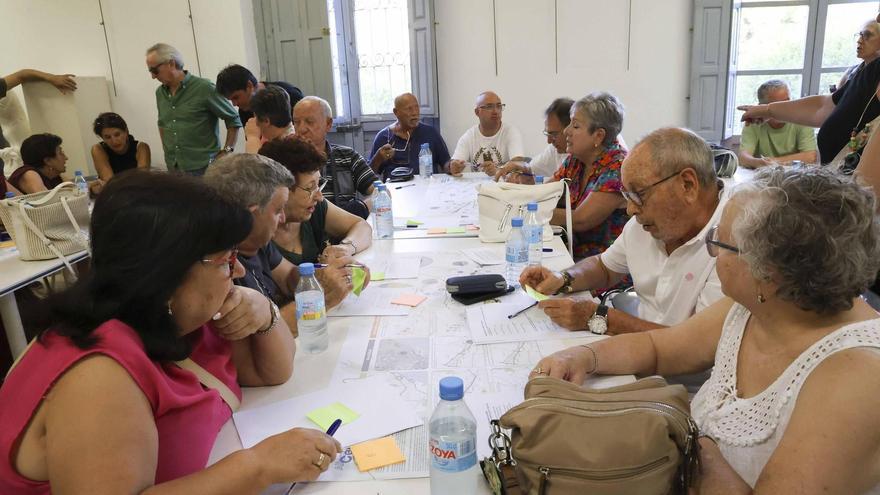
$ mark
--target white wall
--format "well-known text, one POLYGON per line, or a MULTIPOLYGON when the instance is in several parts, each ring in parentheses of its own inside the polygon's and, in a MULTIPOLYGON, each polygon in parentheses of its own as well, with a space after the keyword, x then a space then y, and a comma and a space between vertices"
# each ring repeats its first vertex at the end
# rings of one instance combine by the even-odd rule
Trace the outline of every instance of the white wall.
POLYGON ((496 91, 507 105, 503 120, 518 126, 524 137, 527 152, 535 156, 546 144, 543 134, 543 111, 555 97, 566 96, 577 99, 593 91, 607 90, 619 97, 626 107, 623 134, 630 145, 651 130, 667 125, 686 126, 692 1, 688 0, 632 0, 630 69, 626 68, 628 12, 627 0, 558 0, 559 68, 555 74, 554 51, 554 0, 496 0, 498 60, 498 73, 496 77, 493 51, 492 0, 435 0, 436 32, 442 133, 451 149, 465 129, 477 123, 472 109, 476 94, 489 89, 496 91))
MULTIPOLYGON (((187 3, 181 0, 115 0, 102 2, 118 95, 114 95, 108 58, 97 0, 0 0, 0 10, 3 14, 4 27, 0 32, 0 46, 6 47, 0 60, 0 74, 5 75, 22 68, 34 68, 50 72, 106 77, 110 93, 112 109, 125 118, 133 135, 151 144, 154 164, 165 165, 156 123, 155 89, 158 84, 147 71, 144 60, 146 48, 159 41, 170 43, 182 52, 188 70, 197 75, 196 45, 198 49, 202 77, 214 80, 220 69, 230 63, 239 63, 258 73, 259 67, 254 30, 252 0, 191 0, 197 46, 193 39, 187 3)), ((76 169, 78 164, 70 164, 67 168, 76 169)))

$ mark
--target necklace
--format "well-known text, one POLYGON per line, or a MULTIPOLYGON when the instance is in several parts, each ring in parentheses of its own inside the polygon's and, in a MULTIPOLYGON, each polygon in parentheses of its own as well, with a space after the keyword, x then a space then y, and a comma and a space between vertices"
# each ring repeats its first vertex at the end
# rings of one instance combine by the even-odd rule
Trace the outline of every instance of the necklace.
POLYGON ((265 287, 259 278, 254 271, 247 272, 252 276, 256 283, 257 287, 261 294, 267 297, 271 297, 269 290, 265 287))

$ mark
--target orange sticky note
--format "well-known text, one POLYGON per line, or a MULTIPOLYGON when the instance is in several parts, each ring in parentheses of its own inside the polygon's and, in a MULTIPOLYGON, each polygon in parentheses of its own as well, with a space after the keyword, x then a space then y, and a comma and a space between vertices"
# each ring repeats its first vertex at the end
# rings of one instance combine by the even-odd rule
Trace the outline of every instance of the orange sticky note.
POLYGON ((446 234, 447 230, 445 227, 437 227, 433 228, 429 228, 427 233, 430 235, 439 234, 446 234))
POLYGON ((469 225, 465 228, 470 231, 475 231, 479 230, 479 226, 475 225, 471 224, 473 225, 469 225))
POLYGON ((392 304, 404 305, 414 307, 418 305, 427 299, 427 297, 422 295, 416 294, 404 294, 389 302, 392 304))
POLYGON ((358 467, 359 471, 363 472, 382 467, 406 461, 406 459, 392 436, 382 438, 354 445, 350 447, 358 467))

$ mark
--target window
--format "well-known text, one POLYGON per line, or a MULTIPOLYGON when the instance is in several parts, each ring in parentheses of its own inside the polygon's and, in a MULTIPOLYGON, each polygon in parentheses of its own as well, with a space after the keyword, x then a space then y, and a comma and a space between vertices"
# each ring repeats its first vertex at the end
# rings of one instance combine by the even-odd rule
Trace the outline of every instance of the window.
POLYGON ((393 106, 393 100, 396 95, 411 91, 409 34, 407 0, 354 0, 354 24, 358 61, 358 79, 360 83, 360 102, 362 115, 375 115, 388 114, 393 106))
POLYGON ((741 113, 736 106, 757 103, 756 90, 767 79, 782 79, 790 84, 792 98, 815 94, 828 94, 831 87, 837 84, 846 69, 860 62, 856 56, 853 33, 858 32, 864 22, 875 17, 877 13, 877 0, 744 0, 734 4, 731 20, 731 44, 724 137, 742 132, 741 113))

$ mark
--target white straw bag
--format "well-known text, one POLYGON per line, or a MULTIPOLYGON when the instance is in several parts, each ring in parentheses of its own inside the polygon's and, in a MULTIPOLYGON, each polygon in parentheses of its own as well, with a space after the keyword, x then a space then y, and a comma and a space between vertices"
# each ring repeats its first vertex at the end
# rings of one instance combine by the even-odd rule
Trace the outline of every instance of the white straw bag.
POLYGON ((89 248, 88 228, 89 224, 89 195, 78 192, 74 184, 70 182, 65 182, 48 191, 20 196, 0 201, 0 218, 16 244, 21 259, 27 261, 60 258, 72 272, 72 268, 65 256, 89 248))
MULTIPOLYGON (((482 242, 505 242, 509 235, 512 217, 525 217, 527 204, 532 201, 538 203, 538 217, 544 226, 543 240, 551 241, 553 233, 549 223, 561 197, 565 195, 566 225, 568 236, 572 237, 570 200, 567 180, 563 180, 539 185, 529 185, 500 182, 483 183, 478 186, 478 199, 480 232, 479 237, 482 242)), ((569 241, 569 252, 572 253, 572 243, 569 241)))

